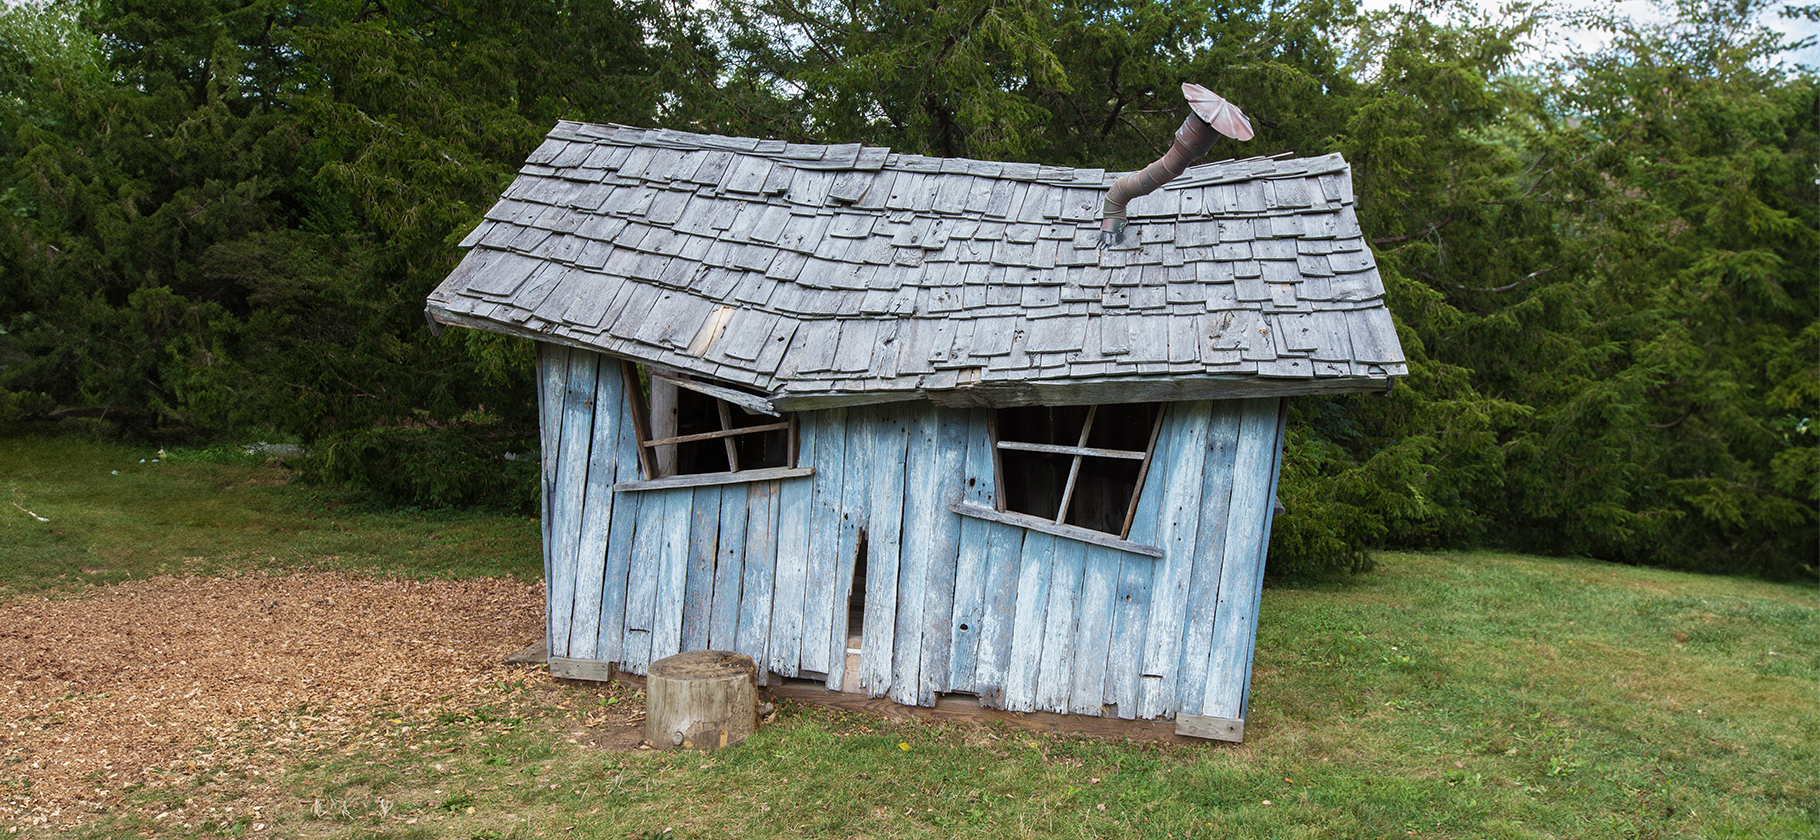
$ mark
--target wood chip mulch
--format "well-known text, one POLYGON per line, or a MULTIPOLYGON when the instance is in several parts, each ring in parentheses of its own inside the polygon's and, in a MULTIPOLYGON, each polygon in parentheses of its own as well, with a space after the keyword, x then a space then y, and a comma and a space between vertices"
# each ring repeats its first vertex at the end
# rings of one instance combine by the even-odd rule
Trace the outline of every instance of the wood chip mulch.
POLYGON ((289 741, 354 730, 370 721, 373 706, 455 706, 483 703, 476 689, 517 674, 503 659, 543 633, 543 586, 504 579, 418 581, 373 579, 334 573, 301 573, 281 576, 167 577, 128 582, 76 597, 26 597, 0 602, 0 826, 71 824, 117 803, 126 787, 168 782, 195 768, 198 749, 261 726, 270 749, 248 760, 245 771, 256 777, 280 773, 289 741))

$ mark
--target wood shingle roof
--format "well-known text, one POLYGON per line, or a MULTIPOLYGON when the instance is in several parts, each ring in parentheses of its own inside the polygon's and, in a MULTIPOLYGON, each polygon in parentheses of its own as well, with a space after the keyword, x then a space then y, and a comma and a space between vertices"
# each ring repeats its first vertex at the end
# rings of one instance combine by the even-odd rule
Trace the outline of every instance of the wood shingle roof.
POLYGON ((556 126, 481 224, 463 242, 467 257, 428 299, 433 320, 584 347, 754 389, 785 410, 925 397, 949 405, 1056 404, 1378 390, 1407 371, 1374 260, 1355 217, 1349 167, 1340 157, 1224 161, 1193 167, 1163 189, 1132 201, 1123 245, 1099 247, 1099 202, 1118 172, 924 157, 857 145, 807 145, 563 121, 556 126))

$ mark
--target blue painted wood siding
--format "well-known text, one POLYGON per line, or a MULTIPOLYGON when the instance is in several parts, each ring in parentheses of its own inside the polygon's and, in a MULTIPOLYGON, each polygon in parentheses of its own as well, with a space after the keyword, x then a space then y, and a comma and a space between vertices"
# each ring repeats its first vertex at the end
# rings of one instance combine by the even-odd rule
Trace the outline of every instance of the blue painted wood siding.
POLYGON ((700 648, 737 649, 782 676, 820 678, 836 690, 843 684, 855 555, 865 545, 867 575, 858 686, 869 695, 928 706, 942 693, 970 692, 994 708, 1152 719, 1187 713, 1242 719, 1247 701, 1263 563, 1281 447, 1283 409, 1279 398, 1170 404, 1129 539, 1165 550, 1157 559, 955 514, 947 508, 955 500, 992 507, 996 495, 986 411, 914 402, 800 413, 799 465, 816 469, 811 477, 689 488, 614 492, 614 483, 640 479, 621 365, 594 353, 544 345, 540 357, 550 646, 553 656, 618 662, 634 674, 666 655, 700 648))

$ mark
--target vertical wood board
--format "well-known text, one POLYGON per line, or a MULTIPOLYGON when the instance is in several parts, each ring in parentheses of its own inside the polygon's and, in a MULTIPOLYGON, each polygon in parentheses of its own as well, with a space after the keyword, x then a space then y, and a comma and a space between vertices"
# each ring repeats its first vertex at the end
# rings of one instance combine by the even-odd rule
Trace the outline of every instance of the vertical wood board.
POLYGON ((1068 711, 1074 675, 1074 643, 1082 589, 1087 545, 1074 540, 1061 539, 1056 541, 1051 569, 1048 602, 1045 612, 1042 653, 1040 658, 1035 705, 1041 711, 1064 713, 1068 711))
POLYGON ((1265 532, 1272 505, 1273 471, 1277 463, 1279 398, 1262 398, 1243 401, 1227 536, 1219 585, 1219 596, 1200 714, 1225 719, 1242 719, 1244 688, 1249 676, 1249 658, 1257 624, 1256 608, 1262 581, 1265 532))
MULTIPOLYGON (((975 692, 975 670, 982 627, 987 576, 985 565, 989 535, 988 522, 963 517, 957 537, 955 583, 952 611, 951 645, 948 656, 948 680, 951 691, 975 692)), ((962 498, 969 503, 988 508, 995 507, 992 442, 988 433, 985 409, 970 409, 965 414, 966 453, 962 473, 962 498)))
POLYGON ((830 673, 835 616, 845 621, 845 595, 838 593, 838 572, 841 516, 840 499, 844 478, 845 408, 799 413, 799 423, 804 431, 801 457, 817 470, 808 482, 811 492, 807 517, 809 565, 805 585, 805 608, 801 668, 814 672, 830 673))
POLYGON ((708 650, 714 598, 715 569, 718 558, 720 531, 719 525, 722 490, 721 485, 695 488, 692 495, 687 569, 683 595, 680 651, 708 650))
POLYGON ((713 599, 709 619, 709 650, 731 650, 737 647, 744 578, 744 561, 747 543, 749 493, 741 486, 722 488, 719 512, 719 535, 714 571, 713 599))
MULTIPOLYGON (((773 598, 769 650, 767 657, 771 671, 793 679, 800 673, 806 624, 806 602, 810 556, 808 519, 813 488, 812 479, 781 481, 778 500, 776 582, 773 598)), ((813 452, 814 427, 804 429, 800 423, 802 452, 813 452)))
POLYGON ((776 538, 778 482, 768 481, 748 484, 748 517, 738 640, 735 650, 752 657, 758 665, 760 675, 764 676, 769 670, 767 656, 777 556, 776 538))
POLYGON ((868 552, 861 685, 870 696, 883 696, 890 690, 896 622, 898 577, 901 554, 905 476, 908 430, 902 418, 888 407, 869 410, 866 422, 874 428, 873 445, 869 458, 871 500, 868 513, 868 552))
POLYGON ((1241 430, 1242 403, 1236 401, 1214 402, 1206 445, 1207 450, 1202 479, 1201 503, 1202 509, 1194 554, 1196 561, 1187 598, 1179 676, 1183 687, 1177 711, 1197 715, 1201 713, 1201 689, 1206 683, 1208 660, 1221 585, 1225 543, 1230 528, 1246 526, 1231 519, 1229 508, 1235 485, 1235 465, 1241 430))
POLYGON ((1014 711, 1035 711, 1049 598, 1049 588, 1057 538, 1048 534, 1032 531, 1025 535, 1021 554, 1016 565, 1018 571, 1010 647, 1007 658, 1004 692, 1004 708, 1014 711))
POLYGON ((570 658, 598 659, 601 647, 601 626, 609 534, 616 499, 611 487, 616 479, 620 456, 619 435, 624 403, 618 365, 597 358, 597 377, 593 403, 592 438, 590 446, 577 552, 576 588, 569 646, 570 658))
POLYGON ((1200 510, 1199 495, 1211 406, 1207 400, 1178 404, 1172 415, 1173 433, 1168 435, 1169 450, 1160 454, 1171 464, 1161 512, 1160 546, 1166 552, 1150 593, 1151 608, 1145 633, 1144 676, 1157 678, 1141 681, 1137 717, 1149 719, 1174 711, 1178 659, 1187 591, 1194 562, 1193 552, 1200 510))

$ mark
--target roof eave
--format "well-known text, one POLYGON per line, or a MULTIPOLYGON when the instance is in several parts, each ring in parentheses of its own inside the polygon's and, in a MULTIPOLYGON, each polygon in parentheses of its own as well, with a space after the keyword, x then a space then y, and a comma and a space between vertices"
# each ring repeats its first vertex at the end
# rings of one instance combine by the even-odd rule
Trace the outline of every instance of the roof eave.
MULTIPOLYGON (((1319 395, 1384 391, 1405 366, 1393 365, 1393 371, 1380 375, 1303 378, 1289 377, 1175 374, 1087 378, 1058 381, 987 380, 948 389, 926 389, 920 387, 787 391, 768 394, 768 403, 778 411, 802 411, 927 399, 945 407, 980 407, 1003 408, 1033 405, 1075 405, 1319 395)), ((559 331, 546 332, 532 327, 473 316, 430 303, 425 312, 438 323, 477 329, 595 352, 640 363, 675 365, 675 359, 655 360, 618 352, 572 338, 559 331)))

